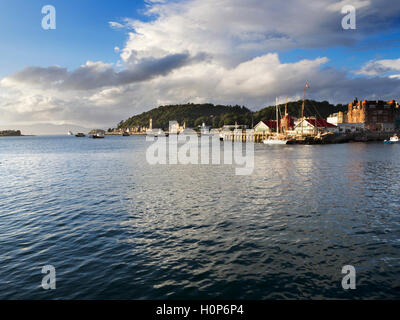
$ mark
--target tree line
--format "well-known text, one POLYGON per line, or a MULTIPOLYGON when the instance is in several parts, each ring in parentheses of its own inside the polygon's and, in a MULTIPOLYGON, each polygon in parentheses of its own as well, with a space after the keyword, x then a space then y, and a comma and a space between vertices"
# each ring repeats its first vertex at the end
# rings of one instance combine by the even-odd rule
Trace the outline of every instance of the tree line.
MULTIPOLYGON (((169 125, 169 121, 176 120, 182 125, 185 123, 187 127, 196 127, 200 126, 204 123, 213 128, 219 128, 225 125, 231 125, 237 123, 251 127, 262 120, 276 119, 276 111, 275 106, 266 107, 258 111, 253 112, 245 106, 240 106, 204 104, 197 104, 189 103, 185 104, 160 106, 149 111, 133 116, 126 120, 120 122, 116 128, 123 129, 134 127, 149 127, 149 119, 153 119, 153 128, 158 128, 167 129, 169 125)), ((347 105, 333 105, 326 101, 319 102, 312 100, 306 100, 305 105, 305 116, 315 116, 318 118, 326 118, 331 114, 340 111, 346 111, 347 105)), ((288 114, 294 117, 300 117, 302 101, 287 102, 287 108, 288 114)), ((285 104, 278 106, 283 116, 285 104)))

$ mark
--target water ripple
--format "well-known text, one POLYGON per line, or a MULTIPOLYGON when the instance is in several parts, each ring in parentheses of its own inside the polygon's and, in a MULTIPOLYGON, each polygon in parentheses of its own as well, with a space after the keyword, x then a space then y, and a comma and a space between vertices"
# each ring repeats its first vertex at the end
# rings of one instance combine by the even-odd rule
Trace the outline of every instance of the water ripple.
POLYGON ((223 299, 398 298, 400 289, 400 225, 399 208, 400 146, 385 146, 381 144, 353 144, 326 146, 288 146, 284 148, 269 148, 256 144, 254 173, 250 176, 235 176, 234 166, 149 166, 145 160, 146 143, 143 137, 108 137, 102 141, 64 137, 25 137, 18 139, 0 139, 0 244, 0 299, 189 299, 210 298, 223 299), (346 292, 341 287, 341 267, 347 264, 355 265, 357 272, 357 290, 346 292), (41 267, 48 264, 55 265, 57 272, 57 289, 51 292, 41 289, 41 267))

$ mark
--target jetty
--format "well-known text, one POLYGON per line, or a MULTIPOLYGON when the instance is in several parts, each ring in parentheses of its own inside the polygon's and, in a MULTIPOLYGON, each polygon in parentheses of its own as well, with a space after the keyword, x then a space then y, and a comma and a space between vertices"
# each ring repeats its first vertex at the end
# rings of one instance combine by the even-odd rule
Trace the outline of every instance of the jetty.
MULTIPOLYGON (((377 132, 369 131, 346 133, 341 134, 335 133, 326 133, 314 135, 288 135, 281 138, 289 140, 286 144, 304 144, 308 145, 315 144, 329 144, 355 142, 364 142, 383 141, 388 139, 395 134, 400 134, 399 130, 395 131, 387 132, 377 132)), ((247 142, 262 143, 265 139, 272 138, 280 138, 275 134, 258 133, 247 130, 236 130, 238 131, 227 132, 223 132, 220 134, 221 140, 241 142, 247 142)))

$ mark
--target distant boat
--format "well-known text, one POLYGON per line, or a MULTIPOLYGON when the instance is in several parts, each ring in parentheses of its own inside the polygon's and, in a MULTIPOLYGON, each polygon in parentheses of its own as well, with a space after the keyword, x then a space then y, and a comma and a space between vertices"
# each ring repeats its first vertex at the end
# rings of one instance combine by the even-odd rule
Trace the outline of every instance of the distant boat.
POLYGON ((127 132, 125 132, 121 135, 124 136, 129 136, 131 135, 127 132))
POLYGON ((104 138, 104 134, 100 133, 94 133, 92 136, 93 139, 103 139, 104 138))
POLYGON ((68 133, 67 134, 71 136, 73 135, 73 132, 72 131, 68 131, 68 133))
POLYGON ((105 136, 105 131, 101 129, 94 129, 89 132, 89 138, 97 139, 101 139, 105 137, 104 134, 105 136))
POLYGON ((205 131, 201 130, 200 132, 200 136, 214 136, 214 134, 209 132, 210 131, 203 130, 205 131))
POLYGON ((78 133, 74 136, 79 137, 85 137, 85 134, 83 133, 78 133))
POLYGON ((288 143, 288 141, 287 140, 283 140, 277 139, 270 138, 263 140, 264 145, 265 144, 274 145, 284 145, 288 143))
POLYGON ((281 140, 278 135, 279 135, 279 122, 278 103, 278 99, 276 99, 276 128, 277 136, 275 137, 270 137, 264 140, 263 141, 264 144, 273 145, 283 145, 287 144, 288 140, 286 140, 283 136, 281 140))
POLYGON ((150 129, 146 131, 146 135, 154 137, 160 137, 158 136, 165 137, 169 136, 169 133, 165 133, 161 128, 159 129, 150 129))
POLYGON ((385 140, 384 143, 388 144, 392 144, 400 142, 399 141, 399 138, 396 133, 394 136, 390 137, 390 139, 389 140, 385 140))

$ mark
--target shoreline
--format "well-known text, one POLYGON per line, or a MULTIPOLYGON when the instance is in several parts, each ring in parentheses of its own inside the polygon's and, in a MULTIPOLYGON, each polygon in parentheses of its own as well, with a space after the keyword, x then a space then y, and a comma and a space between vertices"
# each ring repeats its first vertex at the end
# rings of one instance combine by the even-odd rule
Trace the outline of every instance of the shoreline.
POLYGON ((27 137, 38 136, 36 135, 0 135, 0 138, 13 137, 27 137))

